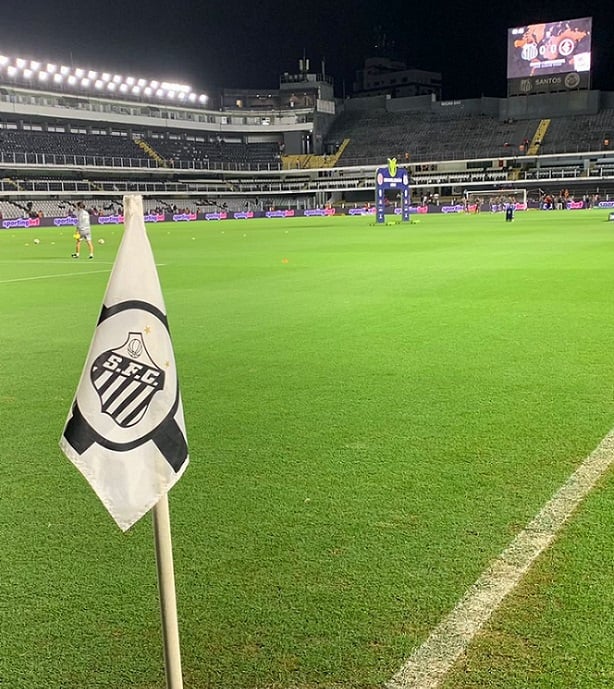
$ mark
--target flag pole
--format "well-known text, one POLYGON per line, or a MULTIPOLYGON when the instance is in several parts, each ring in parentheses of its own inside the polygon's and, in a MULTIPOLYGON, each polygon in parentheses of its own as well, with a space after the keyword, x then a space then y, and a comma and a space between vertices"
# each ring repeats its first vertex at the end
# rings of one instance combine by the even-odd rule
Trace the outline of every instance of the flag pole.
POLYGON ((160 602, 164 651, 166 682, 167 689, 183 689, 182 674, 174 575, 169 508, 166 492, 153 508, 153 522, 160 602))

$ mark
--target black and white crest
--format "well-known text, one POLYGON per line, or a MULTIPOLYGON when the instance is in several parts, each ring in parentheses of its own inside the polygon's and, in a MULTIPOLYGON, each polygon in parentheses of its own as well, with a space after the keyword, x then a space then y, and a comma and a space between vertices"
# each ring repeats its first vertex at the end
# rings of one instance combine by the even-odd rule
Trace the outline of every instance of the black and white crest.
POLYGON ((165 372, 154 362, 146 348, 142 332, 130 332, 122 345, 116 348, 107 350, 100 354, 93 363, 90 370, 91 381, 99 396, 102 412, 108 415, 122 428, 128 428, 138 423, 144 416, 155 394, 164 389, 165 379, 165 372))

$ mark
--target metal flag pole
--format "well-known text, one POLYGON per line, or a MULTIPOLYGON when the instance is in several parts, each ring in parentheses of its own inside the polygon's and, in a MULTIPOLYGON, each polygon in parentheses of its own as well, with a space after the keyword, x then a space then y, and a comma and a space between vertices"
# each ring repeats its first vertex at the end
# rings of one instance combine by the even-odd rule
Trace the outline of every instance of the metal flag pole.
POLYGON ((166 681, 166 689, 183 689, 177 610, 174 575, 168 497, 165 493, 153 509, 153 522, 162 626, 166 681))

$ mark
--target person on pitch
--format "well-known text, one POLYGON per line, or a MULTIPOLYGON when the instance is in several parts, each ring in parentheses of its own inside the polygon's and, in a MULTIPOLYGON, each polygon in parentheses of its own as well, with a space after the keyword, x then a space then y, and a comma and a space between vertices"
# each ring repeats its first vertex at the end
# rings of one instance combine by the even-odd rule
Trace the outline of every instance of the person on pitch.
POLYGON ((86 241, 89 248, 89 259, 93 259, 94 255, 94 250, 91 235, 90 217, 83 201, 79 201, 77 204, 77 215, 76 213, 77 223, 75 233, 76 246, 75 251, 72 255, 73 258, 79 258, 81 242, 86 241))

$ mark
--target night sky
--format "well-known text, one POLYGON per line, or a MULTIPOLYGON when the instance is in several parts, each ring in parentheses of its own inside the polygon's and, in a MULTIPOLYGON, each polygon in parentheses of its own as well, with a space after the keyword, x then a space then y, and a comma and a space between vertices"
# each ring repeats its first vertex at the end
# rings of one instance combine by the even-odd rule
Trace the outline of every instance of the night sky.
POLYGON ((337 95, 350 94, 355 73, 366 57, 374 54, 377 37, 383 37, 387 48, 410 66, 442 72, 445 99, 506 95, 506 28, 539 21, 551 21, 593 16, 593 89, 614 90, 614 1, 547 0, 491 2, 465 0, 432 2, 365 0, 233 0, 221 1, 151 0, 101 0, 97 2, 38 0, 24 0, 6 5, 0 25, 0 54, 57 62, 86 68, 189 83, 195 90, 213 94, 224 88, 277 88, 282 72, 298 72, 298 60, 305 54, 311 61, 311 70, 319 72, 324 59, 326 72, 335 78, 337 95))

